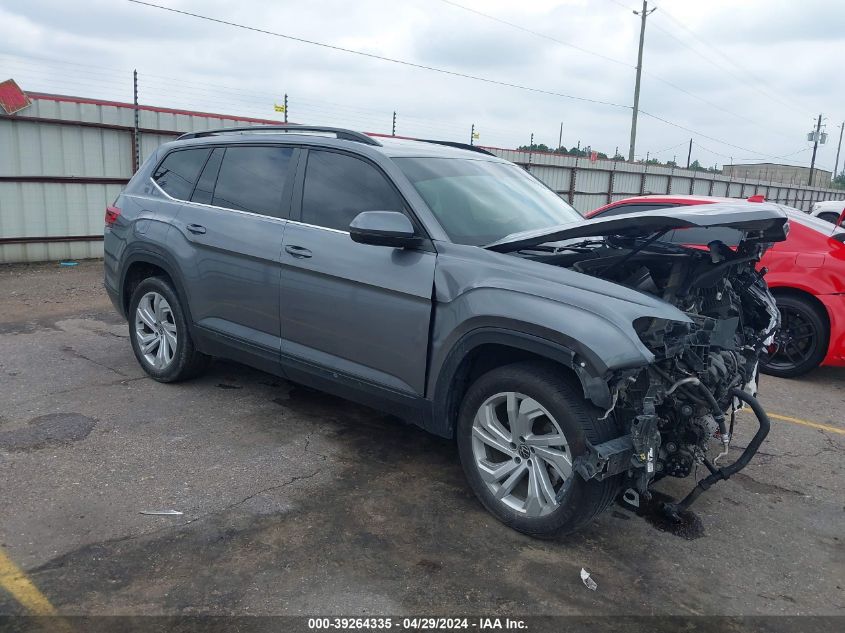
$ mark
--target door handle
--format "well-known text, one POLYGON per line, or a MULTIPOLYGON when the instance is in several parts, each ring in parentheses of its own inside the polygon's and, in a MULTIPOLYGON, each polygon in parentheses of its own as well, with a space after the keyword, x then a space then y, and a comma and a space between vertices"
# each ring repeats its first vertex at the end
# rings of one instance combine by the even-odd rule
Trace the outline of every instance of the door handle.
POLYGON ((308 258, 312 257, 312 252, 308 249, 300 246, 292 245, 285 246, 285 251, 294 257, 299 258, 308 258))
POLYGON ((186 228, 190 232, 194 234, 206 234, 206 229, 204 226, 197 224, 188 224, 186 228))

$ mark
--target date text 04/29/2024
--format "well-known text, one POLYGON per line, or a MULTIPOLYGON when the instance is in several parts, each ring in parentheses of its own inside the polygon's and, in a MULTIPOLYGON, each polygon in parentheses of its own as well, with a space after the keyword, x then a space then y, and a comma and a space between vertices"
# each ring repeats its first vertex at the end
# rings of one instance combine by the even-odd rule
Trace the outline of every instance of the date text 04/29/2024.
POLYGON ((309 618, 307 627, 311 630, 339 630, 343 631, 352 630, 411 630, 415 631, 434 630, 523 630, 528 627, 524 620, 516 618, 482 617, 473 618, 459 617, 455 618, 441 617, 408 617, 402 618, 376 617, 359 617, 355 618, 333 617, 331 618, 309 618))

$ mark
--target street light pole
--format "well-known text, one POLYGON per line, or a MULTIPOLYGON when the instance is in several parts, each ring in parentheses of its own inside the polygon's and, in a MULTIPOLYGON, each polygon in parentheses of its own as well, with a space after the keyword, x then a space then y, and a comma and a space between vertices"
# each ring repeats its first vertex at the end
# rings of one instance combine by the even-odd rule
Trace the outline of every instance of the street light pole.
POLYGON ((647 17, 657 9, 655 8, 648 10, 647 4, 647 0, 643 0, 643 6, 642 11, 633 11, 633 13, 641 16, 641 24, 635 84, 630 141, 628 161, 634 162, 636 138, 637 119, 638 115, 641 80, 644 41, 646 21, 647 17))

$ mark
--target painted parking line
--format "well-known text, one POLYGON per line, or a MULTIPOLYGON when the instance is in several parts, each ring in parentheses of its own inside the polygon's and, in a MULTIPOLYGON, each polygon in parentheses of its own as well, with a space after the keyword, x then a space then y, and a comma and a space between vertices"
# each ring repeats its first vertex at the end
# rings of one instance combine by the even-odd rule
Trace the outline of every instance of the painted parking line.
POLYGON ((55 615, 56 611, 54 607, 20 568, 0 548, 0 588, 4 589, 33 615, 55 615))
POLYGON ((845 435, 845 429, 798 418, 774 413, 767 413, 771 419, 773 419, 817 429, 837 434, 845 435))

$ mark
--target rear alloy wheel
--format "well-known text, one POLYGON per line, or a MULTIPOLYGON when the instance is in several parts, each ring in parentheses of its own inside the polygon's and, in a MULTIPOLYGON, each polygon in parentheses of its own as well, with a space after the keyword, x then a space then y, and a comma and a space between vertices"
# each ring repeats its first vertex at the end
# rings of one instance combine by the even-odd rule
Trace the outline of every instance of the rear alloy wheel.
POLYGON ((827 351, 829 335, 827 324, 816 306, 807 299, 796 296, 781 296, 776 299, 781 316, 781 325, 768 352, 768 357, 761 364, 761 371, 778 377, 789 378, 800 376, 812 370, 820 364, 827 351))
POLYGON ((184 312, 178 296, 168 280, 156 276, 144 280, 135 288, 130 302, 129 313, 130 340, 137 360, 148 375, 159 382, 174 382, 194 377, 208 366, 210 358, 196 350, 189 332, 184 312))
POLYGON ((171 364, 178 346, 178 334, 172 309, 166 299, 157 292, 148 292, 142 296, 135 310, 135 337, 144 360, 151 366, 159 370, 164 370, 171 364))
POLYGON ((535 537, 551 538, 573 531, 593 518, 611 503, 619 486, 618 477, 586 481, 573 470, 573 461, 586 451, 586 441, 597 444, 619 435, 611 418, 598 420, 597 409, 585 400, 582 390, 563 368, 548 364, 525 362, 497 368, 478 378, 469 388, 462 403, 457 428, 457 441, 462 465, 471 488, 487 510, 508 526, 535 537))

